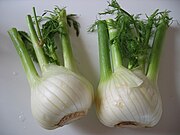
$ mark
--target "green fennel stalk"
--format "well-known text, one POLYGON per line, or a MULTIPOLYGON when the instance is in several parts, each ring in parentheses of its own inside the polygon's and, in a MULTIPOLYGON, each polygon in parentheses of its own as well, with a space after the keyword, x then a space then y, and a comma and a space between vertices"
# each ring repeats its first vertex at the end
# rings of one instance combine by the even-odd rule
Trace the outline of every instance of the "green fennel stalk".
POLYGON ((28 53, 26 48, 25 47, 24 42, 23 42, 19 33, 16 28, 12 28, 12 29, 8 31, 9 34, 13 42, 17 52, 18 52, 19 55, 21 59, 22 63, 23 66, 27 75, 27 77, 30 84, 33 80, 34 82, 34 79, 38 77, 38 74, 30 57, 28 53))
POLYGON ((113 20, 111 19, 110 19, 106 20, 106 21, 108 29, 110 43, 110 47, 112 54, 111 52, 112 59, 112 63, 113 69, 115 69, 121 66, 122 64, 122 60, 120 52, 119 48, 120 50, 118 43, 118 39, 116 38, 118 33, 117 30, 118 29, 113 28, 113 20))
POLYGON ((45 70, 42 68, 48 64, 48 63, 43 51, 42 46, 42 42, 39 38, 38 40, 38 36, 36 32, 33 24, 32 18, 29 14, 27 17, 27 20, 30 33, 31 40, 33 45, 34 45, 34 49, 39 63, 39 65, 42 71, 45 70))
POLYGON ((105 21, 99 21, 97 25, 98 27, 98 33, 99 49, 99 54, 100 70, 100 80, 103 81, 107 80, 108 78, 112 73, 110 61, 109 50, 108 45, 109 41, 108 40, 108 36, 107 25, 105 21))
POLYGON ((63 53, 64 51, 63 56, 65 61, 64 62, 64 66, 69 69, 75 72, 77 72, 77 68, 75 64, 73 54, 72 52, 70 40, 68 28, 66 11, 64 9, 60 11, 58 15, 58 19, 57 19, 59 23, 60 27, 62 31, 60 34, 61 41, 62 45, 63 53))
POLYGON ((153 83, 156 83, 158 78, 158 73, 160 60, 161 52, 163 44, 163 42, 167 28, 168 28, 168 24, 167 20, 164 20, 162 19, 157 28, 153 42, 152 47, 152 52, 150 58, 150 60, 147 72, 147 77, 151 80, 155 82, 153 83))

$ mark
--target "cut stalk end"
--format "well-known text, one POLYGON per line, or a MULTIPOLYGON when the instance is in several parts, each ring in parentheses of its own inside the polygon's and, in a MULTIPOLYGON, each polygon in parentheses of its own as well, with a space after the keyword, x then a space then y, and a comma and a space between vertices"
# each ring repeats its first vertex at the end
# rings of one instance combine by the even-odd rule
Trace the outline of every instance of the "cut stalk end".
POLYGON ((150 61, 147 72, 147 76, 151 81, 156 83, 157 82, 159 67, 160 59, 163 43, 164 38, 166 33, 166 31, 168 27, 167 23, 163 22, 161 22, 157 28, 153 42, 151 55, 150 57, 150 61))
POLYGON ((45 56, 43 51, 42 46, 43 44, 41 39, 40 41, 37 35, 36 31, 33 24, 32 18, 29 14, 27 17, 27 21, 30 33, 30 35, 33 46, 34 49, 38 60, 39 65, 42 71, 44 70, 45 65, 49 64, 48 63, 45 56))
POLYGON ((100 70, 100 80, 103 81, 107 80, 112 73, 110 58, 109 51, 109 39, 107 26, 106 21, 104 21, 100 20, 97 24, 98 32, 98 38, 99 50, 99 54, 100 70))
POLYGON ((25 49, 25 45, 21 38, 21 37, 16 28, 12 28, 12 29, 8 31, 9 35, 10 36, 13 43, 20 58, 25 71, 28 79, 29 83, 33 83, 31 82, 36 79, 34 78, 39 76, 38 75, 38 74, 30 57, 28 53, 26 47, 25 49))
POLYGON ((60 35, 62 47, 63 52, 64 66, 65 67, 70 70, 74 72, 78 73, 78 70, 74 60, 73 52, 72 51, 70 39, 69 34, 67 20, 66 11, 65 9, 61 9, 63 10, 57 12, 59 13, 58 20, 61 30, 59 31, 61 32, 60 35))
POLYGON ((117 30, 118 29, 114 28, 115 24, 112 24, 115 22, 111 19, 110 19, 106 20, 106 21, 108 29, 109 36, 110 42, 110 47, 112 59, 112 65, 114 69, 115 71, 115 69, 120 67, 121 65, 122 67, 122 60, 119 48, 119 46, 117 30))

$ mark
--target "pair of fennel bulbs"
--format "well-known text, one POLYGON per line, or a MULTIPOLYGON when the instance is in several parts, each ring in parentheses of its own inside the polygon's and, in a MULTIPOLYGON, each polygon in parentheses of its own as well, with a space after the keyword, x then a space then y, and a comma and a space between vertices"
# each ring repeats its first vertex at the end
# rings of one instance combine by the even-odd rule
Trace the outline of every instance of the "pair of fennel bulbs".
POLYGON ((170 18, 168 16, 169 11, 160 12, 157 10, 145 20, 141 20, 139 16, 131 15, 120 7, 117 1, 113 0, 108 3, 108 8, 105 12, 99 13, 100 15, 113 14, 115 18, 103 20, 97 20, 90 29, 90 31, 97 30, 98 34, 99 53, 100 73, 100 79, 98 87, 94 94, 93 85, 79 73, 73 55, 68 28, 72 26, 76 30, 76 34, 79 35, 79 23, 74 20, 75 14, 66 15, 65 8, 61 9, 57 7, 52 11, 47 11, 41 16, 37 16, 34 7, 33 11, 34 16, 27 15, 27 22, 29 30, 29 36, 26 32, 18 31, 15 27, 8 31, 10 36, 19 55, 30 85, 31 91, 31 107, 33 116, 43 128, 51 130, 63 126, 86 115, 94 100, 95 100, 97 116, 103 124, 109 127, 152 127, 156 125, 160 119, 162 114, 162 103, 157 84, 158 72, 161 50, 164 36, 169 25, 170 18), (61 45, 62 52, 62 60, 59 59, 56 49, 61 45), (34 65, 33 61, 37 62, 42 73, 38 73, 34 65), (56 45, 55 38, 59 38, 61 42, 59 45, 56 45))

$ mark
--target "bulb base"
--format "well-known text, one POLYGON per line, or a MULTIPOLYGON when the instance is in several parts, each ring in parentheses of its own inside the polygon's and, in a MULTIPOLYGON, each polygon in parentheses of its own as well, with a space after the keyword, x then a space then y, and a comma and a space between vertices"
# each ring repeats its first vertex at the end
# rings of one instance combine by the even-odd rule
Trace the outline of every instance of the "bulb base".
POLYGON ((128 128, 126 127, 135 128, 149 128, 151 127, 146 125, 133 121, 123 121, 117 124, 113 126, 116 127, 121 127, 128 128))
POLYGON ((71 113, 63 117, 55 126, 60 127, 61 127, 67 124, 72 122, 73 121, 80 119, 80 118, 85 116, 87 112, 85 111, 81 111, 77 112, 71 113))

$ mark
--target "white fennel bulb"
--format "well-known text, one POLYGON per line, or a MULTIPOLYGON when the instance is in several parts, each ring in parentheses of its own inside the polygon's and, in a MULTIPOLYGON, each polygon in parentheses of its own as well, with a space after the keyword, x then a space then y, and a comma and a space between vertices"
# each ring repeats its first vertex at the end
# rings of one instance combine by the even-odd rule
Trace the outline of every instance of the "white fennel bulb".
POLYGON ((65 9, 60 9, 56 7, 53 12, 56 14, 51 14, 52 19, 49 17, 47 22, 40 28, 39 23, 36 16, 35 10, 33 7, 36 29, 34 28, 34 24, 30 15, 27 16, 27 21, 30 33, 30 37, 26 32, 20 32, 15 28, 9 29, 9 34, 20 57, 28 79, 31 89, 31 108, 33 116, 43 128, 51 130, 65 125, 86 115, 93 101, 93 88, 89 81, 84 78, 78 71, 75 63, 71 47, 70 39, 69 35, 68 30, 67 18, 70 18, 70 21, 73 21, 73 25, 76 25, 76 29, 78 32, 78 24, 71 16, 67 17, 65 9), (56 46, 54 40, 54 35, 59 34, 61 41, 63 56, 63 61, 61 64, 56 54, 56 46), (41 73, 38 74, 31 59, 31 58, 37 61, 40 67, 41 73))
POLYGON ((131 15, 119 6, 116 0, 112 0, 109 4, 107 11, 99 14, 107 14, 112 13, 115 15, 115 19, 100 20, 96 21, 95 25, 89 30, 94 30, 93 27, 97 25, 98 37, 99 52, 100 74, 100 79, 95 98, 97 115, 101 123, 109 127, 152 127, 156 125, 159 121, 163 112, 162 107, 162 103, 160 94, 157 83, 158 77, 158 73, 161 50, 166 31, 169 25, 168 11, 160 12, 159 13, 157 9, 146 21, 142 20, 136 16, 131 15), (148 41, 153 38, 153 42, 148 41))
POLYGON ((60 127, 71 122, 72 121, 80 118, 86 115, 92 103, 93 99, 92 97, 93 93, 93 88, 91 84, 84 78, 63 67, 56 66, 52 65, 49 65, 43 74, 40 80, 31 85, 31 103, 32 113, 35 119, 39 122, 41 126, 47 129, 52 129, 56 128, 60 126, 60 127))
POLYGON ((133 73, 122 67, 120 67, 120 68, 116 70, 108 80, 104 82, 99 84, 98 89, 97 97, 98 97, 96 104, 97 104, 97 117, 98 115, 100 121, 105 125, 109 127, 145 127, 151 127, 157 124, 161 117, 162 111, 162 106, 161 99, 158 88, 148 80, 146 76, 140 71, 133 73))

